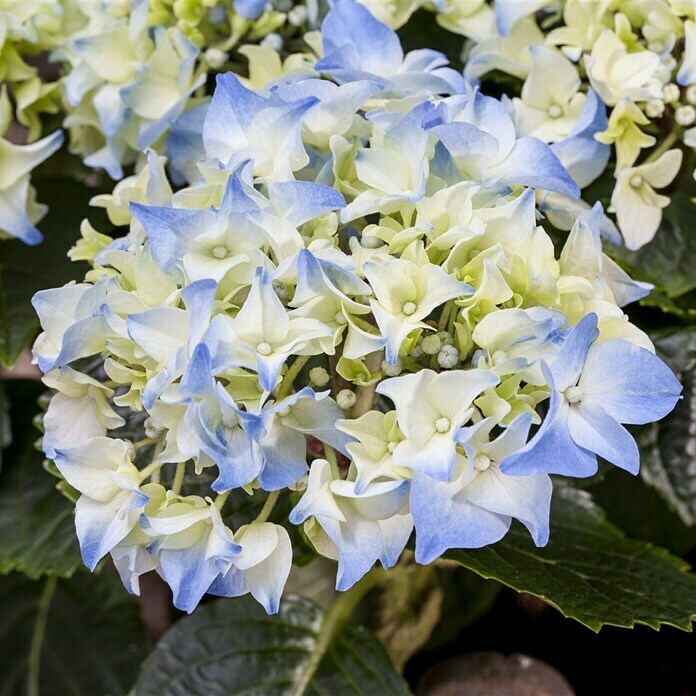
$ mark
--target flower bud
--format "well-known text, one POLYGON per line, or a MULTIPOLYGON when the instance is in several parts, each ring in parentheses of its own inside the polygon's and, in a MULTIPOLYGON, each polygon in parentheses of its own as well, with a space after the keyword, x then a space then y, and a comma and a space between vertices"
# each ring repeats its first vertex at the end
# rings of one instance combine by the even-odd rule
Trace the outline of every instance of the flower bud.
POLYGON ((205 62, 213 69, 218 69, 222 67, 228 59, 228 54, 216 48, 209 48, 204 55, 205 62))
POLYGON ((664 101, 655 99, 647 102, 644 109, 646 114, 649 118, 661 118, 664 113, 665 107, 664 101))
POLYGON ((330 376, 328 372, 322 367, 314 367, 309 372, 309 376, 310 382, 318 387, 323 387, 327 385, 330 380, 330 376))
POLYGON ((680 97, 680 91, 678 85, 671 83, 664 86, 663 91, 663 99, 666 104, 670 104, 674 103, 678 101, 680 97))
POLYGON ((433 355, 437 354, 440 350, 443 343, 440 337, 436 334, 427 336, 423 340, 422 347, 423 352, 429 355, 433 355))
POLYGON ((684 105, 676 109, 675 114, 675 121, 682 126, 691 126, 696 120, 696 111, 692 105, 684 105))
POLYGON ((389 364, 386 360, 382 360, 381 367, 382 371, 386 376, 390 377, 394 377, 400 375, 403 369, 403 366, 401 360, 397 360, 396 364, 389 364))
POLYGON ((357 399, 355 393, 348 389, 343 389, 337 394, 336 401, 339 407, 344 410, 347 410, 351 408, 355 405, 357 399))
POLYGON ((438 354, 438 363, 442 368, 447 369, 455 367, 458 363, 460 358, 458 350, 452 345, 447 345, 446 343, 438 354))

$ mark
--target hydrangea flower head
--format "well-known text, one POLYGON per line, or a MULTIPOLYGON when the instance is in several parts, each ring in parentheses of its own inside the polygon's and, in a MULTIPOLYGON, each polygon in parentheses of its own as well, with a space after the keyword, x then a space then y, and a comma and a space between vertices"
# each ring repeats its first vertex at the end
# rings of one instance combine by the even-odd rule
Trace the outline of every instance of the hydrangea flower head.
MULTIPOLYGON (((250 593, 270 612, 277 612, 297 537, 287 530, 298 524, 317 553, 338 561, 336 587, 347 590, 377 563, 393 567, 414 535, 417 562, 428 564, 451 548, 475 548, 498 542, 517 519, 540 546, 549 540, 550 473, 581 477, 594 473, 598 454, 633 473, 637 468, 636 447, 622 424, 649 422, 667 415, 679 397, 680 385, 620 307, 647 292, 601 252, 606 219, 600 205, 588 211, 576 199, 588 170, 576 156, 579 140, 607 127, 597 97, 578 94, 577 71, 557 49, 539 49, 536 59, 558 65, 565 122, 549 126, 551 93, 524 95, 525 115, 467 85, 438 52, 404 52, 394 31, 357 2, 334 4, 322 26, 323 56, 296 72, 274 71, 265 84, 244 83, 233 74, 220 75, 211 104, 172 135, 187 180, 172 186, 157 154, 149 152, 146 169, 97 202, 125 234, 111 240, 86 225, 74 255, 92 264, 84 282, 38 293, 34 301, 43 329, 33 353, 55 395, 44 421, 44 450, 79 493, 77 527, 85 561, 91 568, 110 553, 127 588, 138 593, 140 574, 154 570, 171 586, 176 606, 190 612, 206 593, 229 597, 250 593), (540 209, 565 212, 572 231, 559 255, 540 220, 540 209), (59 416, 81 413, 81 442, 59 416), (530 128, 520 135, 516 119, 530 128)), ((497 13, 501 33, 511 37, 524 18, 512 4, 497 13)), ((138 132, 162 134, 156 114, 141 112, 138 132)), ((102 66, 89 62, 89 40, 81 46, 88 69, 131 70, 127 65, 102 66)), ((260 10, 256 3, 236 3, 250 17, 260 10)), ((110 28, 124 38, 133 27, 122 22, 110 28)), ((186 68, 181 95, 187 100, 192 84, 186 68)), ((132 40, 151 58, 159 48, 132 40)))

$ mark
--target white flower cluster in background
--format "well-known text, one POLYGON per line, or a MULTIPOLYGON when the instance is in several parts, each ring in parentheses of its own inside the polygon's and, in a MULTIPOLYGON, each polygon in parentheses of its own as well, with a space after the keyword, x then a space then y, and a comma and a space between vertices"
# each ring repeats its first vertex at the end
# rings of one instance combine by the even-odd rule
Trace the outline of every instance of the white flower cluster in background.
POLYGON ((242 39, 253 43, 270 34, 276 47, 283 43, 275 31, 287 22, 311 23, 312 15, 306 6, 284 2, 285 12, 279 11, 273 2, 205 0, 112 0, 98 3, 91 0, 41 0, 37 2, 4 1, 0 3, 0 77, 3 83, 0 138, 13 128, 12 140, 0 139, 0 167, 4 172, 0 185, 0 238, 16 237, 28 244, 38 244, 42 238, 35 225, 47 209, 35 202, 35 194, 29 183, 30 171, 60 147, 63 137, 59 131, 35 143, 42 133, 42 114, 65 114, 62 126, 68 130, 70 151, 80 156, 86 166, 104 170, 115 180, 123 179, 125 166, 132 165, 146 146, 164 151, 167 132, 182 113, 207 100, 203 91, 207 69, 219 69, 230 59, 230 52, 242 39))
MULTIPOLYGON (((467 38, 465 76, 471 86, 498 70, 520 80, 520 96, 506 102, 519 135, 531 135, 549 143, 583 189, 603 172, 613 148, 615 183, 610 207, 628 249, 638 249, 654 238, 671 197, 660 191, 672 185, 682 165, 683 154, 679 144, 696 149, 696 17, 693 3, 680 0, 637 1, 633 0, 565 0, 505 0, 460 2, 456 0, 388 0, 378 3, 360 0, 390 26, 402 26, 418 8, 433 11, 440 26, 467 38), (585 148, 594 147, 595 157, 581 172, 576 166, 574 149, 559 145, 570 133, 583 131, 589 136, 585 148), (586 105, 598 102, 592 119, 586 105)), ((569 229, 572 222, 559 207, 556 195, 539 202, 560 229, 569 229)))

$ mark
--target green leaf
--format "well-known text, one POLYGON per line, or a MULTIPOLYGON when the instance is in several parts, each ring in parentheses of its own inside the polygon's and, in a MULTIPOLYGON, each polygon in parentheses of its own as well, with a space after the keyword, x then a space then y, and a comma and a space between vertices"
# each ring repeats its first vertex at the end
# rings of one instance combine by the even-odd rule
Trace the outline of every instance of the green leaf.
POLYGON ((0 384, 0 470, 2 465, 3 451, 10 446, 12 439, 11 425, 9 415, 9 407, 10 407, 3 381, 0 384))
POLYGON ((32 581, 17 573, 0 578, 0 595, 3 599, 0 612, 0 649, 3 667, 0 682, 0 695, 9 696, 26 693, 59 694, 63 696, 88 696, 125 694, 135 678, 140 663, 147 653, 147 641, 145 629, 138 616, 138 604, 123 588, 117 576, 108 571, 98 575, 78 574, 68 581, 52 576, 40 582, 32 581))
POLYGON ((607 521, 603 512, 594 504, 586 491, 557 486, 554 495, 550 541, 546 548, 535 548, 526 530, 516 525, 501 542, 481 549, 449 551, 445 556, 486 577, 496 579, 514 589, 540 597, 559 609, 564 616, 575 619, 596 631, 604 625, 627 627, 644 624, 657 629, 664 623, 685 630, 692 630, 692 617, 696 616, 696 577, 683 560, 646 542, 629 539, 617 528, 607 521))
POLYGON ((686 525, 657 489, 647 484, 641 476, 627 476, 625 472, 614 466, 606 465, 607 471, 596 478, 599 479, 586 488, 591 494, 595 503, 601 507, 610 522, 618 527, 629 537, 637 538, 665 548, 676 555, 685 556, 696 544, 696 526, 691 527, 686 525))
POLYGON ((651 424, 638 430, 637 437, 641 452, 641 473, 644 480, 657 489, 686 525, 696 525, 696 429, 693 424, 696 411, 696 329, 691 328, 654 337, 657 352, 672 368, 683 385, 683 399, 678 402, 672 413, 660 422, 651 424))
POLYGON ((367 695, 409 694, 407 686, 391 665, 384 649, 373 635, 364 628, 350 625, 328 632, 326 617, 316 605, 304 599, 288 596, 282 599, 279 615, 268 616, 256 601, 247 596, 234 599, 219 599, 202 606, 192 615, 179 620, 162 639, 145 663, 134 688, 134 695, 166 694, 170 696, 197 694, 215 695, 255 694, 269 696, 310 694, 338 696, 342 694, 367 695), (306 689, 302 688, 302 676, 310 678, 306 689))
POLYGON ((0 365, 8 367, 14 364, 22 350, 31 342, 38 331, 39 324, 31 303, 32 296, 39 290, 60 286, 71 280, 83 277, 86 265, 72 263, 67 257, 66 253, 79 237, 80 222, 89 211, 88 201, 96 192, 75 181, 67 179, 45 179, 34 182, 39 190, 38 200, 49 205, 49 212, 38 226, 46 239, 37 247, 30 247, 17 240, 0 241, 2 252, 0 256, 0 365))
POLYGON ((5 383, 11 407, 10 416, 13 427, 14 442, 5 452, 2 472, 0 476, 0 574, 15 570, 20 571, 33 578, 46 574, 55 574, 65 577, 69 576, 82 564, 74 527, 73 505, 55 489, 56 479, 46 472, 42 466, 43 456, 33 445, 39 434, 31 422, 38 409, 35 401, 44 389, 40 383, 29 380, 13 380, 5 383))

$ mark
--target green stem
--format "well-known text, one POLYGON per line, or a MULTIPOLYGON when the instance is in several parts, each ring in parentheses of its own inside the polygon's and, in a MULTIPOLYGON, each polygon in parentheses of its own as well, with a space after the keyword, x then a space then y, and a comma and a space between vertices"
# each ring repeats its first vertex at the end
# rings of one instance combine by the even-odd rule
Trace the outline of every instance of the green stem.
POLYGON ((146 467, 140 471, 141 480, 144 480, 151 476, 154 483, 159 483, 159 469, 163 466, 163 462, 159 462, 158 459, 164 448, 164 440, 160 438, 155 447, 151 463, 146 467))
POLYGON ((446 330, 448 323, 449 318, 451 314, 454 304, 453 300, 449 300, 445 305, 440 316, 438 323, 438 331, 442 331, 446 330))
POLYGON ((280 491, 273 491, 268 495, 260 512, 255 521, 263 523, 267 521, 280 495, 280 491))
POLYGON ((330 446, 328 444, 324 443, 323 447, 326 459, 329 463, 331 468, 332 476, 335 479, 340 479, 342 478, 340 470, 338 464, 335 450, 330 446))
POLYGON ((177 463, 174 479, 172 485, 172 491, 177 495, 180 493, 183 482, 186 467, 185 463, 177 463))
POLYGON ((351 315, 351 321, 359 328, 368 333, 375 335, 375 329, 376 327, 369 322, 355 315, 351 315))
POLYGON ((52 599, 56 589, 57 579, 55 574, 47 578, 44 588, 39 601, 36 621, 32 637, 28 662, 28 696, 38 696, 40 691, 39 687, 40 671, 40 661, 46 630, 48 615, 52 599))
POLYGON ((385 578, 386 572, 379 566, 374 568, 349 590, 340 594, 325 614, 317 636, 315 646, 298 679, 292 692, 292 696, 303 696, 336 634, 351 615, 366 593, 385 578))
POLYGON ((310 356, 298 356, 289 368, 279 388, 277 398, 278 401, 288 396, 293 385, 295 379, 298 375, 309 359, 310 356))
POLYGON ((141 448, 147 446, 154 444, 158 441, 153 438, 144 438, 144 439, 137 442, 133 445, 136 451, 141 448))
MULTIPOLYGON (((374 402, 377 382, 370 385, 360 386, 356 389, 356 402, 350 411, 350 419, 357 419, 372 409, 374 402)), ((380 369, 384 353, 381 351, 377 351, 368 355, 365 360, 365 366, 371 374, 372 374, 380 369)))
POLYGON ((653 150, 642 164, 646 164, 656 160, 672 147, 681 136, 682 134, 682 127, 676 124, 673 129, 658 146, 655 150, 653 150))

